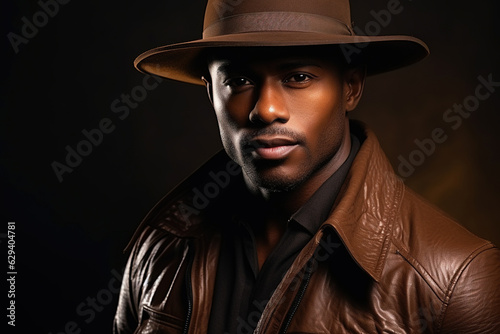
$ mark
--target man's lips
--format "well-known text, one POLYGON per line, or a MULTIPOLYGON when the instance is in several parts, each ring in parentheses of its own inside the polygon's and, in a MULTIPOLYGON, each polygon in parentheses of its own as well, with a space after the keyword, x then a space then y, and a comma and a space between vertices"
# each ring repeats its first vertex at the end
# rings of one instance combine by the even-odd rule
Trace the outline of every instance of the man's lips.
POLYGON ((292 139, 283 137, 260 137, 252 139, 250 146, 253 148, 253 153, 256 158, 271 160, 277 160, 286 158, 298 145, 298 142, 292 139))

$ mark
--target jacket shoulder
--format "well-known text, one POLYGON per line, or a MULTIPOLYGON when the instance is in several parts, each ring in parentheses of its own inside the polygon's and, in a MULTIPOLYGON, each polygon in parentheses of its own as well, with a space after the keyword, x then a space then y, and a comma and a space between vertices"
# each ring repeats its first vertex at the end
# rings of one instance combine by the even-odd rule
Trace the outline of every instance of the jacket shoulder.
MULTIPOLYGON (((442 211, 406 187, 400 209, 400 217, 394 225, 392 238, 398 252, 418 273, 431 287, 442 302, 448 303, 458 282, 471 279, 463 273, 467 273, 467 269, 481 261, 496 263, 494 259, 498 257, 499 249, 492 243, 473 234, 442 211)), ((500 265, 498 261, 496 271, 500 265)))
POLYGON ((477 236, 458 223, 446 213, 417 194, 412 190, 405 186, 404 194, 400 208, 400 218, 399 223, 395 227, 394 236, 410 249, 416 254, 421 249, 427 257, 430 249, 438 249, 442 251, 450 251, 450 257, 454 255, 458 256, 466 254, 479 247, 488 244, 494 247, 490 242, 477 236))
POLYGON ((220 151, 166 195, 151 209, 139 225, 125 250, 129 251, 145 232, 152 233, 147 227, 181 238, 190 238, 198 236, 203 233, 207 219, 213 212, 212 208, 222 201, 228 191, 229 186, 237 182, 236 179, 241 178, 241 168, 226 155, 224 151, 220 151))

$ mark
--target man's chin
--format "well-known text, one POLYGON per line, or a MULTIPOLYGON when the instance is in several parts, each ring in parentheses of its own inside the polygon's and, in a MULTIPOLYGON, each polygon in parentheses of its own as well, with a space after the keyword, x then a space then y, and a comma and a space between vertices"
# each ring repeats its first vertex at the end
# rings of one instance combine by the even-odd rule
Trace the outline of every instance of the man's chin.
POLYGON ((289 192, 295 189, 298 185, 298 184, 293 183, 279 182, 273 181, 275 182, 261 182, 258 187, 272 193, 276 193, 289 192))
POLYGON ((288 192, 293 190, 303 183, 304 178, 287 176, 286 174, 278 172, 273 173, 268 171, 264 172, 258 172, 254 170, 249 172, 245 172, 246 179, 252 186, 257 188, 276 193, 281 192, 288 192))

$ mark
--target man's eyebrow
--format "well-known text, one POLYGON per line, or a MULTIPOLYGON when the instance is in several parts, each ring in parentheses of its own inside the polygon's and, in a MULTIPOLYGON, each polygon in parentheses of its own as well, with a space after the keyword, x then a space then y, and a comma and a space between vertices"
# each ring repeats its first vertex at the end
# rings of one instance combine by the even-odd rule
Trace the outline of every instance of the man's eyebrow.
POLYGON ((279 63, 278 69, 283 70, 290 70, 302 67, 314 66, 315 67, 323 68, 323 67, 320 62, 312 60, 294 60, 290 61, 286 61, 280 64, 279 63))
MULTIPOLYGON (((283 71, 292 70, 298 68, 312 66, 320 68, 324 67, 320 61, 313 60, 309 59, 293 59, 291 60, 285 60, 277 65, 277 70, 283 71)), ((227 60, 223 60, 217 65, 216 69, 218 73, 225 74, 237 71, 249 71, 251 67, 249 64, 240 61, 236 62, 231 61, 227 60)))
POLYGON ((237 62, 230 60, 221 60, 216 64, 215 69, 218 74, 223 75, 228 75, 238 73, 249 72, 251 71, 249 66, 245 63, 241 62, 237 62))
POLYGON ((235 66, 234 64, 227 61, 222 61, 220 65, 217 66, 217 72, 220 73, 227 73, 236 68, 240 66, 235 66))

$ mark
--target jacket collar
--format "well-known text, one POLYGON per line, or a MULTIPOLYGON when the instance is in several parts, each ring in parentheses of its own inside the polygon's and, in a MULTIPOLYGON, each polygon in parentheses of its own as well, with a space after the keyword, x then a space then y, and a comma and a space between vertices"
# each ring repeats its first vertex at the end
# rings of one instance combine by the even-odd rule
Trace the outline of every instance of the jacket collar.
POLYGON ((334 228, 356 262, 376 281, 380 279, 389 247, 393 223, 397 217, 404 190, 404 184, 395 174, 390 163, 383 152, 374 133, 363 124, 359 122, 351 122, 351 130, 361 136, 366 138, 363 143, 353 163, 330 215, 324 224, 323 228, 330 226, 334 228))
MULTIPOLYGON (((404 184, 395 174, 388 160, 382 150, 374 133, 359 121, 351 121, 351 131, 361 138, 365 138, 342 186, 332 211, 322 227, 323 229, 331 227, 335 230, 358 265, 376 281, 380 279, 389 246, 393 222, 396 218, 403 194, 404 184)), ((182 238, 196 238, 204 234, 207 209, 227 190, 229 184, 240 177, 241 171, 237 169, 222 150, 167 195, 150 211, 141 223, 125 251, 129 249, 147 226, 153 227, 182 238), (222 174, 230 176, 228 183, 220 178, 218 183, 215 176, 222 174), (205 195, 204 190, 213 191, 205 195), (206 186, 210 184, 212 189, 206 186)))

